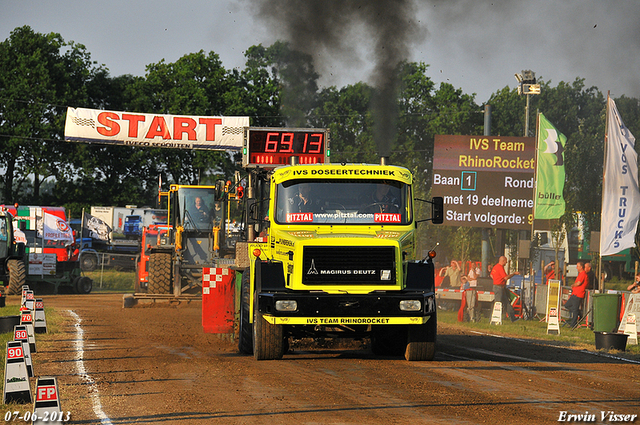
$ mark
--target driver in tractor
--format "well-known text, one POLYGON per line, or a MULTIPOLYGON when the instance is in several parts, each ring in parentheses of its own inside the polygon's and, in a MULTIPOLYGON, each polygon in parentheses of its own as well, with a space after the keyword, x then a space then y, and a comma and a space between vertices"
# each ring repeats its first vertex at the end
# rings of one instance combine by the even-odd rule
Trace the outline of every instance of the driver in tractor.
POLYGON ((194 200, 194 207, 190 210, 190 214, 194 221, 199 222, 207 222, 210 217, 210 211, 206 206, 203 200, 199 195, 194 200))

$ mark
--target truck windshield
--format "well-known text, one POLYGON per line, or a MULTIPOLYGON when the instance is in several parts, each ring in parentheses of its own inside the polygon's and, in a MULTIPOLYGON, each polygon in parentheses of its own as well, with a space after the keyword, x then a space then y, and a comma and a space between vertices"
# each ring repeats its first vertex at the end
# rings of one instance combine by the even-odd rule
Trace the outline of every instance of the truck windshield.
POLYGON ((411 223, 411 198, 410 187, 402 182, 390 180, 331 179, 313 180, 289 180, 276 186, 276 222, 283 224, 368 224, 386 225, 393 224, 402 225, 411 223))
POLYGON ((215 226, 219 226, 222 218, 221 202, 215 202, 215 189, 211 188, 179 188, 178 201, 180 218, 185 230, 210 230, 215 226))

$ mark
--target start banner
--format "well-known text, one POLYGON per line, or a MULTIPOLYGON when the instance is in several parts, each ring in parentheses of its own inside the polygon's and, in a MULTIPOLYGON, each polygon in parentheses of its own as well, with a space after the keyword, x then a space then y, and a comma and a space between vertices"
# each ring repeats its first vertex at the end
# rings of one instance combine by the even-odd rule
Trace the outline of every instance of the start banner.
POLYGON ((226 150, 241 150, 243 143, 243 128, 249 126, 249 117, 226 117, 166 115, 110 111, 68 107, 65 125, 65 140, 69 141, 134 146, 191 149, 226 150))

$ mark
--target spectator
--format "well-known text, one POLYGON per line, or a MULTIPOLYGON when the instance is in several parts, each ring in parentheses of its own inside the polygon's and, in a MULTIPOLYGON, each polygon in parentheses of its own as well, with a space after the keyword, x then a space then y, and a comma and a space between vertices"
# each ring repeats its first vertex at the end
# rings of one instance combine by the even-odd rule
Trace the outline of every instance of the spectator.
POLYGON ((515 312, 511 304, 506 283, 508 279, 520 273, 516 272, 507 275, 504 267, 507 263, 507 259, 505 256, 501 256, 498 261, 498 262, 492 269, 490 274, 493 280, 494 302, 501 302, 504 310, 508 318, 513 322, 519 319, 515 318, 515 312))
POLYGON ((556 279, 555 266, 555 261, 550 261, 544 268, 545 284, 549 284, 548 283, 549 280, 556 279))
POLYGON ((440 276, 444 276, 443 283, 442 281, 441 287, 445 287, 449 286, 455 288, 460 288, 462 283, 461 276, 461 267, 457 261, 452 260, 449 267, 443 268, 440 272, 440 276))
POLYGON ((578 261, 577 264, 578 275, 575 281, 572 285, 572 291, 571 295, 564 305, 566 309, 570 312, 570 320, 569 324, 571 329, 574 329, 577 325, 581 311, 582 304, 584 299, 589 280, 587 273, 584 268, 584 261, 578 261))
POLYGON ((636 294, 640 293, 640 273, 635 276, 635 281, 630 285, 627 288, 628 291, 631 291, 632 294, 636 294))

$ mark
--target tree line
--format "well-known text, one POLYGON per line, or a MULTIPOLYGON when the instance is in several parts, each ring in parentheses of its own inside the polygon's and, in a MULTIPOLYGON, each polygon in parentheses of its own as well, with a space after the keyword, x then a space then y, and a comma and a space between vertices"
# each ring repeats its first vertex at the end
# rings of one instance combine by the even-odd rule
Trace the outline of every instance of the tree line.
MULTIPOLYGON (((0 43, 0 168, 0 203, 65 206, 75 218, 92 205, 155 205, 159 176, 165 184, 211 184, 219 179, 230 179, 241 162, 238 153, 81 144, 64 142, 64 120, 67 106, 161 114, 250 116, 251 126, 288 126, 329 128, 331 132, 331 162, 379 162, 374 135, 377 117, 371 112, 377 89, 363 81, 342 87, 320 87, 311 56, 292 50, 286 42, 279 41, 269 46, 258 45, 247 48, 244 69, 226 69, 215 52, 189 52, 173 63, 161 61, 147 65, 145 76, 111 76, 107 67, 96 63, 83 44, 65 41, 59 33, 40 34, 26 26, 15 28, 7 39, 0 43)), ((415 175, 417 198, 428 198, 431 186, 434 138, 436 134, 483 135, 483 106, 477 103, 475 97, 447 83, 435 84, 429 76, 428 63, 403 61, 397 68, 398 81, 396 130, 391 143, 390 163, 407 167, 415 175)), ((574 81, 555 84, 540 78, 541 94, 530 98, 531 117, 539 109, 567 138, 565 152, 567 217, 579 210, 599 223, 603 150, 606 96, 596 87, 586 87, 583 78, 576 77, 574 81)), ((492 135, 523 136, 525 98, 508 86, 494 92, 487 102, 492 108, 492 135)), ((461 246, 480 247, 479 234, 476 230, 420 225, 421 249, 429 249, 436 240, 447 241, 444 249, 459 259, 461 246)), ((631 133, 640 134, 640 100, 623 96, 614 100, 631 133)), ((417 215, 427 216, 426 207, 421 205, 417 215)), ((531 124, 529 136, 534 136, 536 126, 531 124)), ((468 255, 479 258, 473 247, 468 255)))

